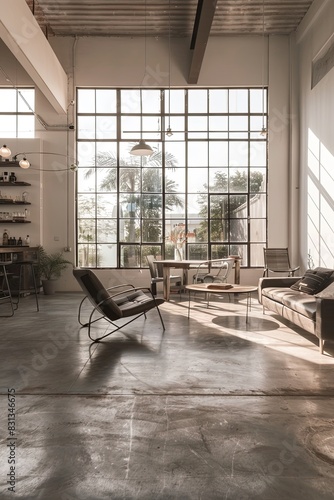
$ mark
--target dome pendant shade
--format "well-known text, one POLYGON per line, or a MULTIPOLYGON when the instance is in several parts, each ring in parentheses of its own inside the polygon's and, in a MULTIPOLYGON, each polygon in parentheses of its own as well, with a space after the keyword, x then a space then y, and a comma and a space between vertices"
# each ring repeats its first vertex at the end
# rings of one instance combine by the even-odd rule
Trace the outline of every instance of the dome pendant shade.
POLYGON ((153 154, 153 150, 152 149, 149 145, 145 143, 145 141, 141 139, 138 144, 137 144, 131 149, 130 154, 138 156, 149 156, 153 154))
POLYGON ((19 166, 24 169, 28 169, 30 166, 30 162, 24 157, 23 159, 19 161, 19 166))
POLYGON ((7 159, 8 158, 11 156, 11 150, 5 145, 3 145, 0 149, 0 154, 2 157, 7 159))

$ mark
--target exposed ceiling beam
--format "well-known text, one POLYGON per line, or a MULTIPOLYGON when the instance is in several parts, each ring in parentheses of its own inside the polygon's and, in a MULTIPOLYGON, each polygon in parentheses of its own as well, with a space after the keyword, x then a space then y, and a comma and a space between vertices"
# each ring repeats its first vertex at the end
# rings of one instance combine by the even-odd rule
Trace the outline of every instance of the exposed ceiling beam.
POLYGON ((216 8, 217 0, 198 0, 197 9, 190 49, 192 52, 192 57, 188 79, 188 84, 195 84, 197 83, 205 52, 216 8))
POLYGON ((31 12, 25 0, 0 0, 1 15, 0 26, 0 37, 32 79, 54 108, 60 114, 65 114, 67 111, 68 100, 67 89, 67 76, 60 63, 31 12))

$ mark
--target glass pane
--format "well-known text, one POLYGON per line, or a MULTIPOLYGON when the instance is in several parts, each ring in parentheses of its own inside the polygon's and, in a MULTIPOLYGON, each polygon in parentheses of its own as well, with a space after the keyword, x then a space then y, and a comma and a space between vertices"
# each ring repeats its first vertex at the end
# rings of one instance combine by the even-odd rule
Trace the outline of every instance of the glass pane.
POLYGON ((77 188, 78 192, 90 192, 95 190, 95 170, 93 169, 83 168, 79 167, 77 174, 77 188))
POLYGON ((116 113, 117 109, 116 104, 116 89, 96 89, 96 113, 116 113))
POLYGON ((200 142, 188 142, 188 164, 191 168, 191 166, 208 166, 208 145, 206 141, 200 142))
POLYGON ((120 91, 121 101, 121 113, 140 113, 140 89, 135 89, 133 90, 127 89, 120 91))
MULTIPOLYGON (((262 89, 251 89, 250 92, 250 112, 253 113, 262 113, 263 92, 262 89)), ((266 91, 264 89, 264 95, 266 95, 266 91)))
POLYGON ((229 152, 230 156, 229 161, 230 166, 248 166, 248 146, 249 148, 248 142, 244 141, 236 141, 234 142, 229 142, 229 152))
POLYGON ((141 267, 148 267, 148 265, 146 257, 149 255, 153 255, 157 260, 162 258, 161 257, 161 246, 159 245, 143 245, 142 248, 141 263, 141 267))
POLYGON ((209 188, 210 192, 227 192, 228 188, 228 169, 216 168, 218 169, 212 168, 210 168, 209 173, 209 188))
POLYGON ((250 192, 254 193, 257 192, 266 192, 266 169, 250 169, 250 192))
POLYGON ((94 113, 95 111, 95 90, 93 89, 78 89, 78 93, 77 112, 80 113, 94 113))
POLYGON ((230 217, 233 218, 238 218, 247 217, 247 195, 231 195, 229 198, 230 205, 229 207, 230 217))
MULTIPOLYGON (((131 140, 133 139, 135 141, 140 139, 141 133, 141 121, 139 116, 122 116, 121 119, 121 137, 122 139, 131 140)), ((131 147, 134 145, 133 143, 131 147)))
POLYGON ((229 221, 225 219, 212 219, 210 223, 210 239, 212 242, 227 241, 228 241, 229 231, 229 221))
POLYGON ((18 128, 17 136, 21 138, 33 138, 35 135, 35 119, 34 115, 23 115, 19 116, 18 117, 18 122, 17 120, 18 126, 17 124, 18 128))
POLYGON ((207 90, 203 89, 189 89, 188 92, 188 112, 191 113, 207 113, 208 101, 208 94, 207 90))
MULTIPOLYGON (((185 110, 185 91, 182 89, 171 89, 170 92, 170 102, 171 100, 170 108, 170 112, 172 113, 183 114, 185 110)), ((169 91, 165 91, 165 108, 167 115, 169 112, 169 91)))
POLYGON ((0 135, 5 138, 11 138, 16 137, 16 115, 3 115, 2 117, 1 115, 0 126, 0 135))
POLYGON ((117 240, 117 221, 114 219, 99 219, 97 222, 97 240, 99 243, 103 243, 116 242, 117 240))
POLYGON ((195 217, 193 216, 198 217, 199 216, 203 218, 207 218, 208 210, 208 199, 207 194, 189 194, 188 197, 188 204, 187 202, 188 210, 188 218, 195 217))
POLYGON ((265 218, 266 216, 266 195, 256 195, 252 197, 250 197, 250 217, 256 217, 265 218))
POLYGON ((250 261, 251 259, 250 265, 256 267, 264 267, 264 261, 263 248, 265 245, 263 242, 262 244, 254 245, 250 244, 250 261))
POLYGON ((110 245, 100 244, 98 245, 97 246, 97 267, 116 267, 117 265, 117 245, 110 245))
POLYGON ((228 164, 228 142, 226 141, 210 141, 209 144, 209 165, 210 167, 215 166, 227 166, 228 164))
POLYGON ((142 218, 153 218, 151 217, 161 218, 162 216, 162 197, 161 195, 153 194, 147 195, 143 194, 142 197, 142 207, 141 205, 142 213, 142 218))
POLYGON ((230 239, 231 241, 240 242, 247 242, 248 235, 247 226, 247 220, 245 219, 231 219, 230 222, 230 239))
POLYGON ((120 204, 121 216, 124 217, 131 218, 135 218, 140 216, 140 195, 128 194, 129 195, 124 194, 120 196, 120 204))
POLYGON ((156 139, 160 139, 161 135, 161 120, 159 116, 144 116, 142 119, 142 126, 143 130, 142 137, 145 140, 156 139))
POLYGON ((208 121, 206 116, 189 116, 188 121, 188 131, 189 129, 188 137, 189 139, 196 138, 207 138, 208 132, 208 121), (197 131, 197 133, 191 133, 194 132, 197 131))
POLYGON ((160 90, 155 90, 151 89, 147 90, 143 89, 142 92, 142 112, 145 113, 151 113, 160 114, 161 102, 161 94, 160 90))
POLYGON ((257 142, 253 141, 250 144, 250 166, 257 166, 262 167, 266 166, 266 158, 267 146, 266 142, 258 141, 257 142))
POLYGON ((94 244, 91 244, 88 243, 84 244, 78 244, 78 263, 79 267, 96 267, 96 248, 94 244))
POLYGON ((140 267, 140 246, 138 245, 121 245, 120 247, 121 267, 125 268, 128 267, 133 267, 135 268, 140 267))
POLYGON ((133 243, 136 242, 140 242, 140 220, 137 218, 133 218, 129 219, 124 219, 123 224, 124 222, 123 231, 123 236, 122 241, 133 243))
POLYGON ((78 135, 78 139, 94 139, 95 137, 95 117, 93 116, 78 116, 77 122, 78 128, 77 133, 78 135))
POLYGON ((142 240, 144 243, 157 242, 161 242, 162 240, 162 220, 156 220, 152 219, 146 220, 144 219, 142 223, 142 240))
POLYGON ((99 139, 115 139, 116 137, 116 117, 114 116, 97 116, 96 119, 96 138, 99 139))
POLYGON ((210 89, 209 92, 209 112, 212 113, 227 113, 228 111, 228 90, 226 89, 210 89))
POLYGON ((253 242, 260 242, 258 241, 265 242, 266 240, 266 220, 264 219, 251 219, 250 222, 250 240, 253 242))
POLYGON ((166 175, 165 188, 167 193, 185 192, 185 175, 186 169, 184 168, 176 168, 175 170, 169 169, 167 171, 166 175))
POLYGON ((232 113, 248 113, 248 90, 246 89, 230 89, 229 92, 229 112, 232 113))
POLYGON ((90 166, 96 165, 95 164, 95 143, 93 142, 78 142, 77 144, 77 148, 79 167, 90 166))
POLYGON ((90 195, 86 194, 79 194, 78 197, 78 211, 79 217, 83 218, 84 217, 88 218, 91 217, 95 217, 95 196, 94 194, 90 195))
POLYGON ((1 97, 0 102, 0 112, 16 112, 17 110, 17 102, 16 100, 17 94, 15 89, 1 89, 1 94, 0 92, 1 97))
POLYGON ((143 174, 142 191, 145 192, 150 192, 161 193, 162 191, 162 172, 160 168, 154 168, 151 167, 143 169, 143 174))
POLYGON ((141 168, 131 167, 129 168, 119 168, 120 186, 120 191, 139 192, 141 183, 141 168))
POLYGON ((85 243, 89 244, 90 243, 95 242, 96 227, 96 223, 95 219, 79 219, 78 222, 78 242, 81 243, 85 243))
POLYGON ((102 218, 109 217, 116 217, 117 215, 117 196, 114 194, 97 194, 96 200, 97 206, 97 217, 104 217, 102 218))
POLYGON ((169 168, 178 166, 183 167, 185 164, 185 143, 175 142, 170 141, 165 145, 166 165, 169 168))
POLYGON ((228 217, 228 196, 226 195, 213 195, 211 196, 210 197, 210 219, 220 219, 228 217))
POLYGON ((205 244, 189 244, 187 247, 188 258, 194 260, 204 260, 208 259, 208 246, 205 244))
POLYGON ((223 258, 227 258, 229 255, 229 249, 228 245, 212 245, 211 248, 211 258, 214 259, 223 258))
POLYGON ((201 168, 188 168, 188 193, 194 193, 207 192, 208 188, 208 170, 201 168))
POLYGON ((185 215, 185 195, 181 193, 177 193, 173 194, 169 193, 171 194, 166 195, 165 204, 165 212, 167 217, 171 217, 171 214, 175 215, 175 217, 184 217, 185 215))
POLYGON ((229 189, 231 193, 242 192, 247 192, 248 190, 248 170, 246 169, 230 169, 229 189))
POLYGON ((189 219, 188 222, 187 243, 191 244, 194 243, 203 242, 207 242, 208 240, 207 221, 207 219, 189 219))

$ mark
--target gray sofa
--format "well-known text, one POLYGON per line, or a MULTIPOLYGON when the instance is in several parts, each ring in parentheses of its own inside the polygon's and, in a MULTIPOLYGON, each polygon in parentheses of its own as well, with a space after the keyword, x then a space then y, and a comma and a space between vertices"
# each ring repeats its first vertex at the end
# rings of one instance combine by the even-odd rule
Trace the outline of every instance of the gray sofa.
POLYGON ((258 288, 258 298, 263 307, 279 315, 318 337, 320 353, 323 354, 323 349, 324 341, 334 341, 334 270, 323 268, 317 268, 309 272, 316 273, 326 271, 328 279, 326 279, 316 292, 305 293, 304 291, 294 290, 289 287, 293 286, 303 289, 302 277, 266 277, 260 278, 258 288))

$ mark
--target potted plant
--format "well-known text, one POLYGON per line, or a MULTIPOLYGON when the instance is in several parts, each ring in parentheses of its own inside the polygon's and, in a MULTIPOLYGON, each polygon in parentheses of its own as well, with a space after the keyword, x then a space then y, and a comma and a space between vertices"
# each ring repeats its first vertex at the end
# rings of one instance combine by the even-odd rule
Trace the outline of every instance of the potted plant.
POLYGON ((72 263, 63 257, 63 253, 61 252, 48 253, 43 246, 38 246, 38 262, 37 266, 38 270, 38 276, 42 283, 44 294, 55 294, 55 282, 61 275, 68 265, 72 263))

